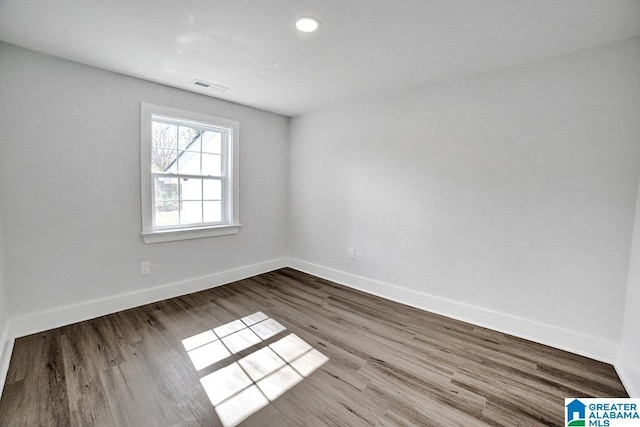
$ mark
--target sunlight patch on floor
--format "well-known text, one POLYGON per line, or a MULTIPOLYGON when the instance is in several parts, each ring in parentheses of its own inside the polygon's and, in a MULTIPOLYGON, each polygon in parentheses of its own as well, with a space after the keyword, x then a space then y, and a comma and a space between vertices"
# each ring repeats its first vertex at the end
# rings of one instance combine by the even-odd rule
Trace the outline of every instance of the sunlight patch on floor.
MULTIPOLYGON (((222 423, 226 427, 235 426, 286 392, 328 361, 327 357, 291 332, 282 338, 266 346, 260 348, 232 363, 203 376, 200 381, 222 423)), ((261 312, 257 312, 182 340, 183 345, 197 371, 222 361, 241 351, 253 347, 287 329, 280 323, 261 312)))

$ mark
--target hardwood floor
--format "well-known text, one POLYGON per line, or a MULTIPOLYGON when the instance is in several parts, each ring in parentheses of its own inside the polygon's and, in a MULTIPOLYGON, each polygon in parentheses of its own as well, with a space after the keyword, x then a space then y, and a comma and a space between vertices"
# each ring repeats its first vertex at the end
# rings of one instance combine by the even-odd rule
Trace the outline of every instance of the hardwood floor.
POLYGON ((245 416, 244 425, 259 426, 314 425, 356 425, 510 426, 563 425, 564 397, 627 397, 626 393, 612 366, 545 346, 419 310, 359 292, 289 269, 284 269, 205 291, 176 298, 17 339, 0 405, 0 426, 70 425, 178 426, 235 424, 245 416))

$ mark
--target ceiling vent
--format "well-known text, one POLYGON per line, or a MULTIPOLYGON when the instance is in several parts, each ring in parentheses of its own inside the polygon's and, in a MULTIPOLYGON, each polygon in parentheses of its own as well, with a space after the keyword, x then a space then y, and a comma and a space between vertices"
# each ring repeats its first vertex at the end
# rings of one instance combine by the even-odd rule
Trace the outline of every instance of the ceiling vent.
POLYGON ((203 88, 208 88, 224 92, 230 88, 224 86, 208 82, 201 80, 197 79, 192 81, 192 83, 203 88))

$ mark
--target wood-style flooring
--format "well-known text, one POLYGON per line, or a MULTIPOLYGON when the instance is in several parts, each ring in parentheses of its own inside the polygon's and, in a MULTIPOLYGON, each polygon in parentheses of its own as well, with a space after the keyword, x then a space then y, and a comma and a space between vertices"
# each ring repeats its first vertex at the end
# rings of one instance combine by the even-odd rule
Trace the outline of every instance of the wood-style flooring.
POLYGON ((101 426, 201 426, 232 425, 247 416, 243 426, 336 425, 521 426, 564 425, 564 397, 627 397, 613 366, 552 348, 375 297, 287 268, 220 287, 148 305, 17 339, 0 404, 0 426, 96 425, 101 426), (262 326, 250 326, 260 319, 262 326))

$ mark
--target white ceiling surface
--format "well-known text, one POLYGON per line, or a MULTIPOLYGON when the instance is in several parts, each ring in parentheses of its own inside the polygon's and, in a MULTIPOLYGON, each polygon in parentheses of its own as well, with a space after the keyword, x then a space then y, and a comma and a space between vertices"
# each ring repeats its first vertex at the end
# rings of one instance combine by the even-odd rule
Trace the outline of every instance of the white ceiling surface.
POLYGON ((515 65, 608 43, 640 34, 640 0, 246 0, 0 0, 0 40, 55 56, 288 115, 297 115, 353 99, 425 85, 455 77, 515 65), (297 16, 317 16, 323 23, 317 33, 299 33, 293 25, 297 16), (225 93, 199 88, 191 83, 195 78, 230 87, 225 93))

